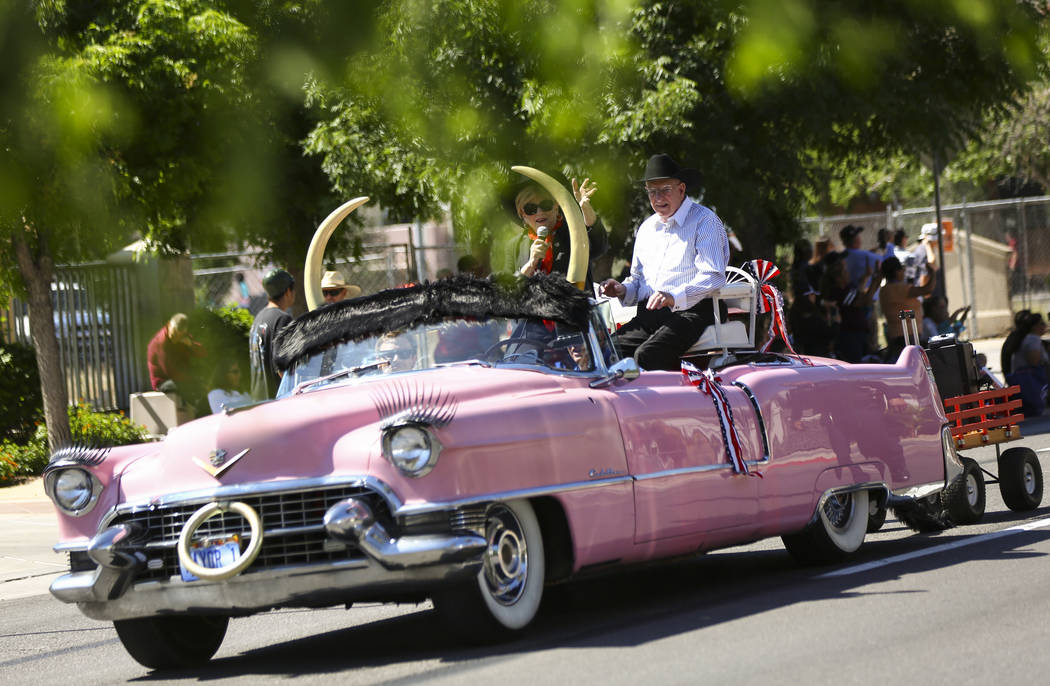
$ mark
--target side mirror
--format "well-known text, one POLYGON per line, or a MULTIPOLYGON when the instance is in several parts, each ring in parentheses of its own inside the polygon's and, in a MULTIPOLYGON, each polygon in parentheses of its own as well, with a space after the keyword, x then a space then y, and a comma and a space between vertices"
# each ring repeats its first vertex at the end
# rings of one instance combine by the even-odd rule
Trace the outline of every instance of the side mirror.
POLYGON ((593 381, 589 384, 591 388, 602 388, 607 386, 620 379, 628 380, 628 381, 636 379, 640 374, 641 370, 636 361, 632 356, 617 362, 609 369, 609 374, 593 381))

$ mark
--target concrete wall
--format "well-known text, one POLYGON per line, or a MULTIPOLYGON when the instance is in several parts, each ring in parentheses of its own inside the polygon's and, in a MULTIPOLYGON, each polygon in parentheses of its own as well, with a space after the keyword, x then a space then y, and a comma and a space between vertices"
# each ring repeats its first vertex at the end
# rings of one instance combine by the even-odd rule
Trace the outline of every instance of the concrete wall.
POLYGON ((1008 280, 1008 259, 1011 251, 1006 244, 976 235, 971 238, 967 232, 955 229, 954 251, 945 253, 945 267, 943 274, 950 311, 972 303, 970 317, 966 323, 966 337, 971 338, 1001 335, 1012 327, 1012 314, 1008 280), (970 253, 973 261, 972 275, 973 284, 971 289, 970 253))

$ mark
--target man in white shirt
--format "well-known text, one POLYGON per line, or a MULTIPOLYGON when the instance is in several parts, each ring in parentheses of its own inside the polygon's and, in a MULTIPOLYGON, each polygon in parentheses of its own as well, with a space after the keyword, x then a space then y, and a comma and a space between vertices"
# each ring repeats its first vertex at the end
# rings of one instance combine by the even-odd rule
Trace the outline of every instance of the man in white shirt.
MULTIPOLYGON (((645 220, 637 231, 630 276, 622 283, 610 278, 601 284, 602 294, 618 297, 625 306, 639 304, 637 315, 615 333, 615 338, 622 354, 634 357, 641 368, 651 370, 679 370, 681 356, 700 336, 706 327, 714 323, 714 304, 707 296, 723 286, 729 257, 729 244, 726 229, 713 211, 694 202, 686 196, 688 186, 699 181, 697 170, 682 168, 667 154, 658 154, 649 159, 643 180, 654 214, 645 220)), ((722 319, 726 316, 723 303, 722 319)))

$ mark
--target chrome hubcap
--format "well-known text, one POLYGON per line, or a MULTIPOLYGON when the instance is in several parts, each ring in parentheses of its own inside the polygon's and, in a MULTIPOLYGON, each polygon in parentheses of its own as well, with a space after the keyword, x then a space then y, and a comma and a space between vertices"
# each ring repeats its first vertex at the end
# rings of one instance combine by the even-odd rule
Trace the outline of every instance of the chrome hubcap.
POLYGON ((1025 462, 1023 473, 1023 485, 1026 492, 1030 495, 1034 493, 1036 487, 1035 482, 1035 475, 1033 467, 1029 462, 1025 462))
POLYGON ((488 546, 484 561, 484 580, 492 598, 503 605, 512 605, 519 600, 524 591, 528 572, 528 554, 523 531, 520 522, 511 510, 502 505, 495 505, 488 513, 486 532, 488 546))
POLYGON ((968 475, 965 484, 967 501, 971 507, 976 507, 978 500, 978 491, 976 482, 976 478, 972 475, 968 475))
POLYGON ((826 517, 829 523, 832 527, 840 529, 846 526, 850 520, 853 509, 853 499, 851 494, 841 494, 830 496, 826 501, 823 510, 826 517))

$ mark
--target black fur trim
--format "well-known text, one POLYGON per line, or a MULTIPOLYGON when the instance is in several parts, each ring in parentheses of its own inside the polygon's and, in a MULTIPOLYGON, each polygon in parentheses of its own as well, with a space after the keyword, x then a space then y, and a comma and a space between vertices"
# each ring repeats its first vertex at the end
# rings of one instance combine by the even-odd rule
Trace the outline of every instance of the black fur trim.
POLYGON ((276 367, 283 371, 301 356, 321 350, 335 342, 361 339, 428 323, 436 323, 448 317, 473 317, 540 318, 587 329, 590 308, 588 294, 566 281, 564 276, 540 274, 529 277, 500 275, 484 279, 466 275, 385 291, 324 306, 301 316, 278 332, 275 338, 273 360, 276 367))

